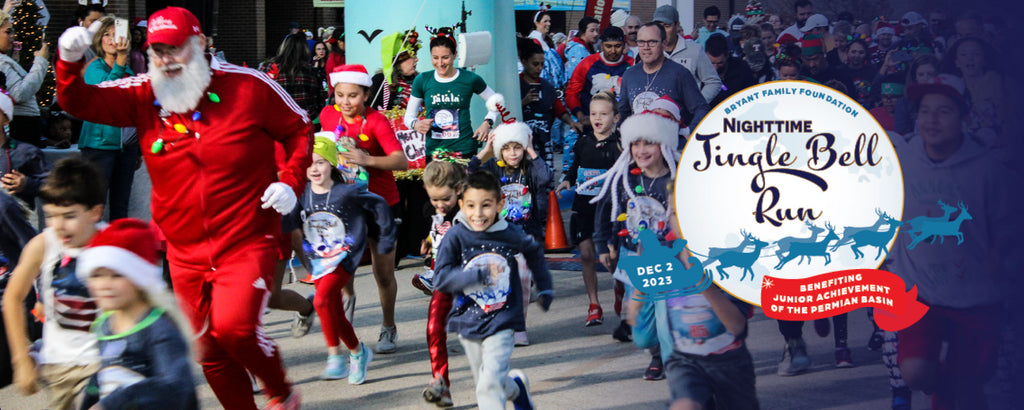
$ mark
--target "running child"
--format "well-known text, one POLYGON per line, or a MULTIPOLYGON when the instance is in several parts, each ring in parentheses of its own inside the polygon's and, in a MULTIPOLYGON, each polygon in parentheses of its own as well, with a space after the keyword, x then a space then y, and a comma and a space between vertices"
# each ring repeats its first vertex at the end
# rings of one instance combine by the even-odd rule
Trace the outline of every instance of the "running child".
POLYGON ((525 330, 525 320, 521 309, 525 301, 519 282, 519 266, 514 255, 524 253, 539 288, 538 302, 542 310, 547 310, 553 298, 552 281, 544 261, 542 246, 524 233, 522 229, 500 217, 499 213, 502 208, 501 185, 497 178, 487 172, 474 172, 467 177, 466 187, 459 202, 460 211, 455 218, 457 223, 447 232, 438 252, 436 263, 435 282, 437 290, 454 294, 456 301, 449 316, 448 331, 459 333, 459 339, 466 353, 476 384, 477 405, 484 409, 505 408, 507 400, 512 400, 516 409, 533 409, 533 404, 529 396, 528 379, 520 369, 510 369, 510 360, 513 348, 513 332, 525 330))
POLYGON ((320 320, 328 351, 327 364, 320 378, 332 380, 348 377, 349 384, 360 384, 365 381, 367 366, 374 354, 359 341, 343 309, 342 288, 351 280, 365 249, 369 224, 366 218, 371 215, 380 235, 375 247, 381 255, 393 251, 396 229, 388 205, 381 197, 351 184, 341 184, 341 174, 337 167, 338 153, 331 133, 318 133, 314 140, 312 164, 307 171, 309 182, 300 199, 298 205, 289 217, 296 226, 301 226, 304 238, 303 248, 311 264, 311 274, 315 288, 314 307, 320 320), (347 365, 339 343, 344 343, 349 352, 347 365))
MULTIPOLYGON (((339 65, 329 76, 330 84, 334 91, 335 104, 322 108, 319 119, 323 130, 335 133, 334 140, 340 148, 338 155, 348 166, 362 169, 354 174, 355 183, 366 185, 369 191, 382 197, 390 208, 392 218, 401 218, 402 207, 393 171, 399 171, 408 169, 408 161, 386 117, 365 104, 372 96, 368 93, 373 82, 364 65, 339 65)), ((380 245, 380 235, 371 224, 369 234, 373 274, 377 284, 382 313, 382 323, 378 342, 374 347, 375 353, 391 353, 397 351, 397 330, 394 318, 394 311, 397 295, 397 283, 394 276, 395 266, 394 247, 386 247, 392 251, 383 255, 376 250, 386 248, 380 245)), ((347 313, 351 321, 355 295, 350 285, 345 291, 351 302, 347 313)))
POLYGON ((434 262, 437 258, 439 248, 445 235, 455 223, 455 218, 459 211, 458 200, 463 191, 466 174, 465 168, 455 161, 435 156, 433 161, 426 165, 423 174, 423 183, 430 201, 429 207, 432 213, 429 235, 422 245, 421 254, 428 255, 428 268, 424 274, 416 274, 413 279, 413 285, 431 296, 428 313, 427 332, 427 340, 433 379, 423 391, 424 399, 441 407, 453 406, 449 378, 446 323, 454 300, 451 294, 435 290, 433 286, 434 262))
POLYGON ((98 339, 102 365, 95 377, 99 395, 86 403, 92 405, 98 398, 98 404, 90 408, 113 409, 139 408, 152 409, 199 409, 189 357, 188 337, 191 331, 165 284, 157 256, 157 238, 146 223, 136 219, 119 219, 94 237, 90 246, 79 255, 76 272, 79 280, 85 282, 102 313, 92 326, 92 332, 98 339))
MULTIPOLYGON (((483 169, 499 177, 504 205, 500 215, 510 223, 522 226, 523 230, 540 243, 545 243, 546 223, 550 185, 553 178, 552 171, 537 153, 532 142, 532 134, 528 125, 513 120, 498 126, 479 154, 471 159, 469 165, 470 173, 483 169)), ((521 270, 520 278, 525 300, 530 301, 531 281, 528 270, 521 270)), ((526 329, 514 333, 515 345, 520 346, 530 345, 526 329)), ((525 266, 521 256, 517 256, 521 266, 525 266)), ((525 318, 528 302, 523 305, 525 318)), ((500 112, 505 110, 501 107, 497 107, 500 112)))
MULTIPOLYGON (((630 117, 623 122, 620 129, 622 146, 627 147, 608 171, 579 186, 578 190, 586 190, 600 183, 602 188, 590 203, 598 204, 596 210, 594 240, 601 262, 610 267, 620 252, 637 255, 637 246, 634 242, 641 230, 653 230, 662 242, 670 230, 669 200, 668 185, 674 178, 679 155, 676 149, 679 143, 677 119, 658 113, 647 111, 630 117)), ((651 350, 652 360, 644 376, 645 380, 659 380, 664 378, 663 362, 658 347, 654 346, 651 350)), ((631 293, 628 276, 618 268, 613 276, 627 285, 627 295, 631 293)))
MULTIPOLYGON (((574 186, 579 187, 591 179, 608 171, 623 152, 619 142, 620 137, 616 125, 618 121, 617 103, 613 94, 609 92, 602 92, 593 96, 590 101, 589 119, 592 127, 581 133, 573 148, 575 155, 572 163, 558 187, 556 193, 574 186)), ((585 327, 603 324, 603 311, 598 296, 598 286, 595 265, 597 260, 593 238, 596 205, 589 202, 599 193, 601 186, 597 185, 585 190, 577 189, 573 202, 573 213, 570 224, 573 240, 578 247, 582 264, 582 276, 590 301, 585 327)), ((621 316, 621 305, 623 286, 621 282, 615 281, 615 313, 621 316)), ((624 333, 617 329, 615 335, 625 334, 628 342, 628 328, 624 333)), ((605 266, 610 271, 614 271, 614 266, 605 266)), ((627 326, 623 320, 619 327, 627 326)))
POLYGON ((99 231, 105 199, 100 171, 79 155, 58 161, 40 189, 47 228, 27 244, 6 288, 3 301, 3 313, 14 370, 14 383, 21 392, 32 395, 37 389, 37 380, 41 380, 52 396, 47 409, 69 409, 92 375, 99 369, 100 360, 96 337, 88 331, 99 310, 86 287, 75 275, 76 260, 82 250, 99 231), (37 356, 31 356, 26 329, 25 298, 32 289, 36 282, 45 318, 41 348, 37 356))

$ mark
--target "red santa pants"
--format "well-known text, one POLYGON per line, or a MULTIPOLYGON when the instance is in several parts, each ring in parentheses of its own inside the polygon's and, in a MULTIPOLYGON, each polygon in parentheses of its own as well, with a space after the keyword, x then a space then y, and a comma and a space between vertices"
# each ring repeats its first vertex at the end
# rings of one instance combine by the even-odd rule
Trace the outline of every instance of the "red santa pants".
POLYGON ((339 340, 345 344, 348 349, 353 350, 359 347, 359 341, 352 326, 345 316, 343 300, 341 289, 352 279, 352 275, 339 265, 333 272, 315 280, 315 294, 313 304, 315 311, 320 318, 322 331, 328 347, 339 347, 339 340))
MULTIPOLYGON (((170 267, 174 291, 184 314, 190 319, 196 336, 196 356, 212 389, 223 407, 229 409, 256 409, 247 370, 262 381, 264 390, 269 397, 284 397, 291 393, 291 385, 286 376, 276 344, 263 333, 261 318, 271 292, 275 265, 278 255, 276 240, 269 238, 238 246, 230 255, 222 255, 215 269, 197 269, 172 263, 170 267)), ((176 250, 170 246, 171 258, 176 250)))
POLYGON ((448 365, 447 334, 446 330, 447 318, 452 308, 453 300, 453 295, 434 290, 429 304, 427 328, 427 339, 433 378, 443 378, 446 386, 450 386, 449 379, 448 365))

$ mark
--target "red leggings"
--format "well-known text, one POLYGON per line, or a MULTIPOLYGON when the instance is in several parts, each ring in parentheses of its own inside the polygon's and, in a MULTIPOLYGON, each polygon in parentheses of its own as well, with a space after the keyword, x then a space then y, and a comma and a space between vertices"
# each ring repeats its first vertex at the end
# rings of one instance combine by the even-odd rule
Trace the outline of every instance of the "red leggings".
POLYGON ((451 310, 453 302, 453 295, 434 290, 429 304, 427 328, 427 339, 431 365, 432 369, 432 374, 434 378, 442 378, 447 386, 450 386, 449 380, 448 363, 447 338, 446 326, 447 322, 447 317, 451 310))
POLYGON ((339 347, 339 340, 345 344, 349 349, 356 349, 359 345, 359 341, 351 324, 345 316, 343 299, 341 290, 352 279, 352 275, 339 265, 333 272, 314 281, 315 293, 313 304, 315 310, 320 318, 322 331, 328 347, 339 347))
MULTIPOLYGON (((277 256, 276 241, 267 239, 241 245, 219 261, 216 270, 187 267, 171 263, 170 269, 174 290, 184 314, 188 317, 198 338, 196 342, 196 356, 213 391, 223 407, 229 409, 256 409, 247 370, 263 382, 263 389, 269 397, 284 397, 291 393, 276 343, 264 334, 261 322, 262 314, 270 295, 277 256)), ((170 246, 171 261, 176 250, 170 246)))

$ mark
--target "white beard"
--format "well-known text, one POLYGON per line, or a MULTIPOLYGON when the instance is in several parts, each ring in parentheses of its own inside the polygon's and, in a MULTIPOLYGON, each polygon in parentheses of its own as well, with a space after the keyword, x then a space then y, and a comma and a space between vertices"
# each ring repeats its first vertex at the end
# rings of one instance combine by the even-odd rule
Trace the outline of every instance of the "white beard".
POLYGON ((203 96, 212 79, 209 64, 204 55, 204 50, 199 37, 193 36, 188 39, 191 56, 189 63, 185 65, 175 64, 158 68, 154 66, 154 62, 157 58, 153 53, 152 48, 148 51, 150 55, 149 74, 154 94, 163 108, 172 113, 186 113, 194 110, 203 96), (170 78, 165 75, 165 71, 173 70, 179 68, 183 69, 178 76, 170 78))

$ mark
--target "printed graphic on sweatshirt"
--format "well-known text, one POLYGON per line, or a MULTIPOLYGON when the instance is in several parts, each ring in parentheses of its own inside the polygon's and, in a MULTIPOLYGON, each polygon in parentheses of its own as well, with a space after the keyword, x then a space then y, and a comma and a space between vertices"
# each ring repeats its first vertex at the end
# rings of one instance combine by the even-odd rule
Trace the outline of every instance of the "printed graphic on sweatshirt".
POLYGON ((656 199, 646 196, 638 196, 627 201, 626 220, 626 227, 628 230, 631 238, 636 239, 641 231, 648 230, 652 230, 660 236, 663 236, 669 229, 668 213, 663 205, 656 199))
POLYGON ((498 253, 483 253, 471 259, 462 269, 466 272, 483 272, 484 283, 479 283, 463 289, 463 294, 475 302, 484 312, 489 313, 502 309, 506 304, 511 293, 510 281, 511 275, 511 268, 506 258, 498 253))
POLYGON ((348 236, 343 221, 331 212, 321 211, 309 215, 303 223, 304 251, 311 256, 310 260, 313 270, 311 274, 314 279, 333 271, 348 254, 350 247, 354 242, 352 238, 348 236))
POLYGON ((677 351, 699 355, 706 355, 726 348, 735 341, 735 336, 728 332, 724 325, 714 313, 706 298, 699 294, 666 299, 667 313, 673 343, 677 351))

